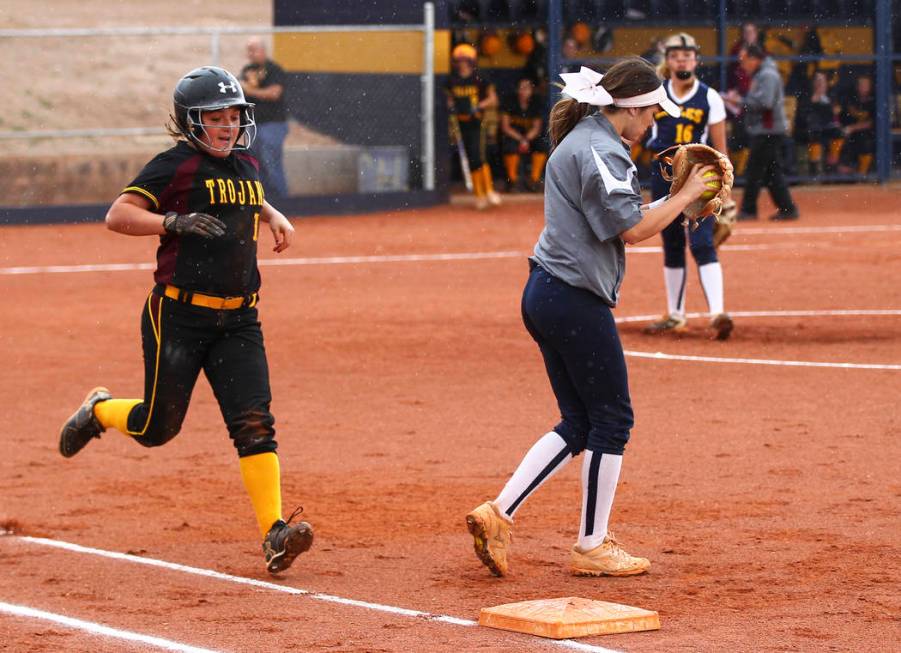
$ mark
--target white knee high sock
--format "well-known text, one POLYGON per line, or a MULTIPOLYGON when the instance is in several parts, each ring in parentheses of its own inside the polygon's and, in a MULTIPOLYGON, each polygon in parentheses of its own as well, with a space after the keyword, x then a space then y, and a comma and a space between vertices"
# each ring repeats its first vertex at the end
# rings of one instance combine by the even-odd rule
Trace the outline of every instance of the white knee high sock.
POLYGON ((714 262, 698 267, 699 278, 705 295, 711 316, 715 316, 724 312, 724 288, 722 268, 720 262, 714 262))
POLYGON ((512 521, 513 515, 527 497, 568 463, 573 457, 567 444, 560 435, 553 431, 546 434, 531 447, 495 501, 498 510, 512 521))
POLYGON ((621 469, 622 455, 602 454, 586 450, 582 468, 582 481, 583 497, 581 522, 578 545, 584 552, 601 545, 607 534, 609 518, 621 469))
POLYGON ((664 267, 664 278, 667 297, 668 314, 684 317, 685 311, 685 290, 686 272, 685 268, 674 268, 664 267))

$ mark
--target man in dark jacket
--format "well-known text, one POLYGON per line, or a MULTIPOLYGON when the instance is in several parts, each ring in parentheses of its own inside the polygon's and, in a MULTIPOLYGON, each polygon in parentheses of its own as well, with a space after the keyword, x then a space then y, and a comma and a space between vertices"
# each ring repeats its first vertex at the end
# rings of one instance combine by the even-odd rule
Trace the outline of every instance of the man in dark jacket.
POLYGON ((757 218, 757 197, 762 186, 768 187, 778 210, 770 219, 775 220, 796 220, 799 214, 790 194, 783 170, 782 153, 783 140, 787 132, 787 120, 784 107, 784 89, 782 80, 774 62, 757 45, 750 45, 743 48, 738 56, 741 68, 752 77, 750 89, 743 98, 735 89, 726 96, 727 101, 741 106, 745 125, 750 138, 750 153, 745 173, 745 190, 739 219, 749 220, 757 218))

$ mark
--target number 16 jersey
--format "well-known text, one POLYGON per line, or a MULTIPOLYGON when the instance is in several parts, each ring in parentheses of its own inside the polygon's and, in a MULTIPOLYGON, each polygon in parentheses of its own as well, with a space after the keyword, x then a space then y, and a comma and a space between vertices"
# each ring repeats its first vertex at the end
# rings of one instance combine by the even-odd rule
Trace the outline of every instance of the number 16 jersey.
POLYGON ((709 126, 722 122, 727 116, 722 98, 714 89, 696 79, 686 95, 681 97, 675 95, 670 80, 665 80, 663 84, 670 99, 679 106, 681 113, 680 118, 673 118, 663 110, 655 114, 655 121, 652 126, 650 136, 645 146, 650 152, 658 153, 675 145, 690 143, 707 143, 709 126))

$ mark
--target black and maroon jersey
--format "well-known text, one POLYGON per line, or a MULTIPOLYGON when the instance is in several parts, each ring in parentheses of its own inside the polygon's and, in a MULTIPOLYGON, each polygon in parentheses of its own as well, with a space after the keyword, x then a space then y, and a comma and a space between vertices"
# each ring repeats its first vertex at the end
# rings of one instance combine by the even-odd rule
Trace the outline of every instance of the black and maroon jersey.
POLYGON ((151 210, 160 214, 202 212, 217 217, 226 224, 226 234, 209 240, 199 236, 166 234, 160 237, 155 275, 156 283, 170 284, 182 289, 219 296, 247 296, 259 290, 260 277, 257 265, 257 242, 264 195, 259 178, 259 165, 256 159, 246 152, 233 152, 226 158, 217 158, 204 153, 182 141, 170 149, 157 155, 122 192, 143 196, 152 203, 151 210))
POLYGON ((446 85, 446 90, 453 102, 453 112, 462 123, 472 120, 481 119, 481 111, 477 109, 477 105, 487 97, 490 84, 484 79, 474 72, 469 76, 465 78, 453 71, 449 76, 446 85))

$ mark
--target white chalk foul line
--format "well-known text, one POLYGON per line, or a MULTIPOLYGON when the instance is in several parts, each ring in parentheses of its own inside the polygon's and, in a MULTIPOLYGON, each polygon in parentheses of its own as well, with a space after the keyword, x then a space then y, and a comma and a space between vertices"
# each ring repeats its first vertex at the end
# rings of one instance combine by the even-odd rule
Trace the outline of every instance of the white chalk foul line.
MULTIPOLYGON (((522 251, 495 251, 493 252, 473 252, 418 254, 372 255, 262 259, 257 262, 261 266, 270 266, 345 265, 381 263, 463 261, 520 258, 526 258, 532 252, 522 251)), ((5 267, 0 268, 0 275, 63 274, 68 273, 113 272, 152 270, 156 267, 154 263, 110 263, 108 264, 91 264, 5 267)), ((721 249, 729 251, 758 251, 782 249, 797 249, 797 245, 786 243, 752 245, 723 245, 721 249)), ((662 248, 658 246, 638 246, 626 248, 627 254, 658 254, 662 252, 662 248)))
POLYGON ((791 234, 822 234, 873 232, 882 232, 901 231, 901 225, 859 225, 839 226, 807 227, 765 228, 749 228, 739 224, 736 226, 735 235, 769 235, 774 234, 778 235, 791 234))
MULTIPOLYGON (((29 536, 18 536, 16 539, 33 544, 57 548, 76 553, 92 555, 154 567, 285 593, 304 596, 316 600, 408 617, 466 627, 478 626, 476 621, 393 606, 346 598, 328 594, 219 572, 146 557, 94 548, 63 541, 29 536)), ((540 643, 569 649, 599 653, 620 653, 615 650, 568 640, 546 640, 542 639, 540 643)))
POLYGON ((196 647, 162 638, 114 628, 96 623, 82 620, 25 606, 12 604, 0 601, 0 613, 10 614, 15 616, 52 622, 67 627, 84 631, 94 635, 98 635, 142 644, 169 651, 184 653, 218 653, 210 649, 196 647))
MULTIPOLYGON (((792 310, 770 311, 730 311, 730 315, 734 317, 750 318, 767 317, 828 317, 855 316, 901 316, 901 309, 838 309, 834 310, 792 310)), ((660 319, 660 314, 647 315, 625 316, 614 318, 617 323, 645 322, 660 319)), ((702 313, 687 313, 686 317, 691 319, 698 318, 709 318, 709 315, 702 313)))
POLYGON ((624 355, 632 357, 662 360, 736 364, 800 367, 884 370, 901 370, 901 364, 869 364, 801 361, 720 357, 685 355, 676 355, 659 352, 646 352, 625 350, 624 355))
MULTIPOLYGON (((526 257, 528 253, 517 251, 498 251, 494 252, 473 252, 451 253, 383 255, 318 257, 263 259, 258 261, 258 265, 263 266, 346 265, 374 263, 453 261, 495 259, 526 257)), ((155 269, 155 263, 115 263, 107 264, 66 265, 11 267, 0 268, 0 275, 19 275, 53 273, 107 272, 149 270, 155 269)))

